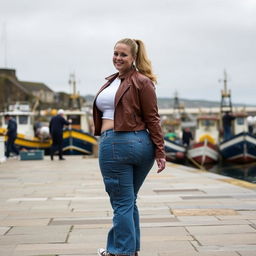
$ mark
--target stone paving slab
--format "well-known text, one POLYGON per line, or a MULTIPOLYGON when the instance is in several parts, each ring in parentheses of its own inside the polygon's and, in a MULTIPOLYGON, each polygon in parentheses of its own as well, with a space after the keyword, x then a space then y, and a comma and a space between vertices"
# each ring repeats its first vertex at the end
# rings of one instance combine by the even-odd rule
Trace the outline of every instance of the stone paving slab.
POLYGON ((247 254, 255 253, 256 251, 256 245, 252 244, 253 245, 244 245, 240 244, 236 245, 228 245, 222 246, 218 245, 210 246, 201 246, 203 245, 198 246, 197 242, 195 241, 190 242, 193 244, 197 251, 201 253, 204 252, 216 252, 214 253, 221 252, 226 252, 224 253, 233 252, 231 251, 236 252, 240 255, 240 252, 243 252, 244 254, 249 253, 247 254))
POLYGON ((179 210, 181 209, 176 209, 172 210, 172 213, 176 216, 205 216, 228 215, 235 215, 239 214, 235 211, 231 209, 218 209, 210 208, 208 209, 185 209, 179 210))
MULTIPOLYGON (((47 157, 41 161, 25 161, 11 160, 0 165, 0 256, 96 256, 96 248, 105 246, 107 233, 111 225, 112 211, 103 184, 96 159, 71 156, 65 161, 50 161, 47 157)), ((157 175, 155 165, 144 185, 138 198, 138 204, 141 215, 142 250, 139 256, 256 256, 256 186, 211 173, 201 171, 191 168, 170 163, 165 171, 157 175)))
POLYGON ((10 228, 11 227, 0 227, 0 234, 1 236, 5 234, 10 228))
POLYGON ((94 253, 96 251, 93 247, 93 245, 91 246, 87 244, 82 243, 82 244, 77 243, 73 244, 64 243, 62 244, 53 244, 49 243, 45 244, 41 243, 39 244, 35 243, 33 244, 21 244, 16 247, 14 254, 14 256, 22 256, 43 255, 51 255, 68 254, 72 255, 73 254, 83 254, 88 253, 89 255, 94 253))
POLYGON ((62 225, 64 226, 56 226, 58 227, 50 226, 37 226, 36 230, 34 226, 27 227, 21 226, 23 227, 13 227, 9 230, 7 235, 9 236, 12 235, 29 235, 46 234, 44 235, 51 234, 57 234, 62 233, 66 234, 70 231, 71 227, 72 226, 66 226, 62 225))
POLYGON ((3 256, 12 256, 14 253, 16 245, 1 245, 0 248, 0 255, 3 256))
POLYGON ((214 245, 221 246, 240 245, 250 245, 255 243, 256 241, 256 233, 247 232, 249 233, 245 233, 221 234, 205 235, 207 234, 199 235, 195 235, 196 240, 202 245, 214 245))
POLYGON ((186 228, 190 234, 195 235, 205 235, 230 234, 238 234, 255 233, 256 235, 256 229, 255 229, 249 225, 222 225, 218 226, 200 226, 186 227, 186 228))
POLYGON ((242 252, 244 251, 239 251, 239 255, 244 256, 256 256, 256 251, 252 252, 254 251, 248 252, 250 251, 242 252))
POLYGON ((187 255, 192 256, 236 256, 240 255, 235 252, 205 252, 207 253, 201 252, 189 252, 189 255, 187 252, 183 252, 177 251, 179 252, 175 252, 175 255, 173 252, 169 253, 159 253, 158 256, 174 256, 172 255, 179 256, 189 256, 187 255))
POLYGON ((0 221, 0 226, 35 226, 33 227, 40 226, 45 226, 49 224, 50 220, 51 219, 35 219, 31 220, 25 219, 10 219, 9 221, 8 217, 5 219, 0 221))
POLYGON ((11 235, 5 236, 0 239, 0 246, 3 245, 17 245, 22 244, 41 243, 65 243, 65 242, 67 238, 67 234, 65 233, 49 233, 47 234, 20 235, 11 235))
POLYGON ((256 225, 256 220, 250 220, 250 222, 256 225))

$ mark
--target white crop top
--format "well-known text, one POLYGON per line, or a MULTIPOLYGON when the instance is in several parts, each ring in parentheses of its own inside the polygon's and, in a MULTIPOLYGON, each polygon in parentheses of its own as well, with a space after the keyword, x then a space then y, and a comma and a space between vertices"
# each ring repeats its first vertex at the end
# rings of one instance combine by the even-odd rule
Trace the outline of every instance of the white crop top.
POLYGON ((114 120, 114 111, 115 105, 114 107, 115 96, 121 82, 119 78, 117 77, 114 81, 97 96, 96 103, 97 108, 103 113, 102 119, 109 119, 114 120))

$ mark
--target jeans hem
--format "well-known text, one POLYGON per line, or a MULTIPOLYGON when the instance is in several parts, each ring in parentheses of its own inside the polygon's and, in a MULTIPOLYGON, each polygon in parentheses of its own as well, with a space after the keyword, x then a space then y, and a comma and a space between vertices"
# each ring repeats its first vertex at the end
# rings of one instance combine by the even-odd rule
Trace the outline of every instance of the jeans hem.
POLYGON ((137 251, 133 252, 112 252, 108 251, 108 253, 116 255, 116 254, 119 255, 130 255, 130 254, 134 255, 137 251))
POLYGON ((108 252, 108 253, 116 255, 126 255, 124 256, 129 255, 133 255, 136 253, 134 252, 121 252, 123 253, 118 252, 112 253, 114 252, 108 252))

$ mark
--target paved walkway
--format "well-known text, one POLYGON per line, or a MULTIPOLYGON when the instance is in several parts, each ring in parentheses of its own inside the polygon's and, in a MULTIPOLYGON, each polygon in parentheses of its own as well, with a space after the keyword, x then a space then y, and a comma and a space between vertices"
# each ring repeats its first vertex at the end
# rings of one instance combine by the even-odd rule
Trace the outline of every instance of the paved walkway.
MULTIPOLYGON (((50 161, 48 157, 44 160, 34 161, 28 161, 10 160, 0 165, 0 256, 39 256, 69 256, 95 256, 97 247, 104 247, 106 234, 111 222, 111 209, 106 195, 98 168, 97 159, 84 158, 80 157, 67 157, 66 161, 50 161)), ((168 163, 168 168, 161 174, 157 174, 153 169, 144 185, 138 201, 141 213, 142 231, 142 250, 139 256, 256 256, 256 190, 255 185, 210 173, 168 163)))

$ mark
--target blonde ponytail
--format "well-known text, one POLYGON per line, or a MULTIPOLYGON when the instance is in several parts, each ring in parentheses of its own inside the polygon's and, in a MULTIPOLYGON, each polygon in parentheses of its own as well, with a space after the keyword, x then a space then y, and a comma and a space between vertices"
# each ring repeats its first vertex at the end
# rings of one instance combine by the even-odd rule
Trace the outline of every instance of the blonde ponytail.
POLYGON ((154 82, 156 83, 157 81, 156 77, 153 73, 152 68, 151 61, 148 59, 144 43, 140 40, 134 39, 134 40, 138 46, 136 62, 136 67, 138 70, 140 72, 149 78, 154 82))

